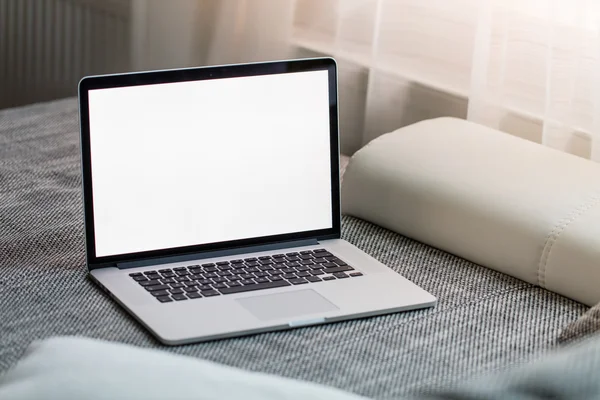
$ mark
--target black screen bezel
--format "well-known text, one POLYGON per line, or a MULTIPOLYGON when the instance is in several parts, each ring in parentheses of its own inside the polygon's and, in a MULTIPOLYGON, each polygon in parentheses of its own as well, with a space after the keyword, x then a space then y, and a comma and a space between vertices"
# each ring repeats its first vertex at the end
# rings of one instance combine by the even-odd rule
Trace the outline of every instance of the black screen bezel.
POLYGON ((111 266, 120 263, 208 252, 307 239, 321 240, 339 238, 341 229, 339 165, 338 100, 337 89, 337 67, 334 59, 330 58, 311 59, 280 61, 264 63, 243 64, 156 71, 85 77, 79 82, 79 91, 80 137, 84 212, 87 262, 89 269, 111 266), (312 71, 328 70, 329 98, 330 146, 331 172, 332 228, 327 229, 298 232, 255 238, 235 240, 225 242, 204 244, 99 257, 96 256, 93 205, 91 157, 88 94, 89 90, 142 85, 228 78, 312 71))

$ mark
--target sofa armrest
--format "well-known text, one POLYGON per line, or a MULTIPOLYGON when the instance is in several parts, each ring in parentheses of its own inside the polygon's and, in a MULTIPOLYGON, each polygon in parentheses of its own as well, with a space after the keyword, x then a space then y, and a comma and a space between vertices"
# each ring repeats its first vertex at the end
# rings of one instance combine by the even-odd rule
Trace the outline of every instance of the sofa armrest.
POLYGON ((476 124, 455 118, 442 118, 421 122, 382 136, 374 140, 353 156, 345 172, 342 188, 342 208, 343 212, 369 221, 487 267, 500 271, 590 305, 600 303, 600 165, 476 124))

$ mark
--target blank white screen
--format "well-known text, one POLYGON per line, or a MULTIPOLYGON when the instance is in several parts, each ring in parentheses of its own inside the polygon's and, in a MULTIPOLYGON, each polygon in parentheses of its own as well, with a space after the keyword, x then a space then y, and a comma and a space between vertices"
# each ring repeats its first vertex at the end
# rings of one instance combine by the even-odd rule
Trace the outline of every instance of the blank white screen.
POLYGON ((305 72, 91 90, 89 92, 89 107, 95 246, 98 257, 328 228, 332 227, 328 71, 305 72))

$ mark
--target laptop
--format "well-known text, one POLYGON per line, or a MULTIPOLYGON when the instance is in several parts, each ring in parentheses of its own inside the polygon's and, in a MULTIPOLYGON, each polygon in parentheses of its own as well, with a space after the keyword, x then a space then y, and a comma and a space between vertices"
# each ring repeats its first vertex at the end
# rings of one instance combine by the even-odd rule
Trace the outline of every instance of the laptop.
POLYGON ((92 280, 164 344, 175 345, 307 326, 433 306, 436 298, 341 238, 337 77, 336 62, 330 58, 308 59, 84 77, 79 84, 80 122, 87 267, 92 280))

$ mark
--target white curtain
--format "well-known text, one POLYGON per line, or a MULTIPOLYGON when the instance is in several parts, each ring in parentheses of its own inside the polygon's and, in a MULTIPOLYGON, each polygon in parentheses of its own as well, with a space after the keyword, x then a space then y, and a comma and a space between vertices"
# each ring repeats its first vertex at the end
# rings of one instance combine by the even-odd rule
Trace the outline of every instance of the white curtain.
POLYGON ((208 59, 211 64, 326 55, 334 56, 340 67, 340 105, 342 153, 351 154, 374 137, 422 119, 444 116, 463 118, 573 154, 600 162, 600 2, 596 0, 221 0, 208 59))

